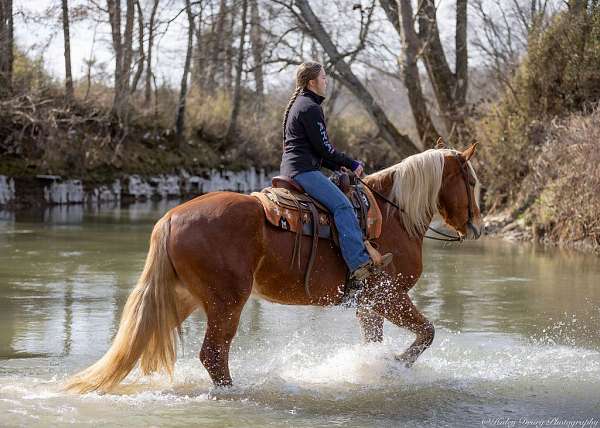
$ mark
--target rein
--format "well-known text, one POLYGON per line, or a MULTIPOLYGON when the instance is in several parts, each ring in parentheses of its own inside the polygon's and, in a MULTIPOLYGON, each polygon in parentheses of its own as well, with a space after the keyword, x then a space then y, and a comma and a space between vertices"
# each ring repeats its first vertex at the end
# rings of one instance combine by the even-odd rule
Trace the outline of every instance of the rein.
MULTIPOLYGON (((425 235, 424 238, 446 242, 462 242, 463 240, 462 235, 455 236, 449 235, 428 225, 428 229, 448 239, 429 236, 425 235)), ((457 155, 455 155, 459 161, 461 168, 461 172, 466 186, 468 201, 468 220, 467 224, 470 225, 472 221, 471 196, 469 191, 468 174, 464 165, 460 160, 457 155)), ((351 171, 348 173, 352 175, 370 190, 386 202, 399 210, 399 211, 404 212, 403 208, 370 186, 363 180, 351 171)))

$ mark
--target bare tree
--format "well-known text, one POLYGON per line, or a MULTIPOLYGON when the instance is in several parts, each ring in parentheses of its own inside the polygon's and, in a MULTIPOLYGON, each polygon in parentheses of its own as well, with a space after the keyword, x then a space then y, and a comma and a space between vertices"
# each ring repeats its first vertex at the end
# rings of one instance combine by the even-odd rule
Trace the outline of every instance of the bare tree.
POLYGON ((204 17, 204 12, 205 6, 204 2, 200 2, 200 6, 197 19, 197 25, 195 29, 196 44, 195 42, 193 61, 191 73, 192 77, 192 82, 200 88, 204 87, 206 75, 205 69, 206 63, 206 55, 209 50, 209 43, 211 38, 211 34, 205 32, 204 17))
POLYGON ((418 148, 407 135, 401 134, 382 109, 345 61, 344 57, 352 54, 341 54, 315 14, 307 0, 296 0, 295 4, 299 10, 299 14, 304 22, 306 30, 318 41, 328 56, 338 78, 361 103, 370 117, 377 126, 383 139, 396 149, 403 158, 419 152, 418 148))
POLYGON ((434 141, 439 135, 431 118, 422 89, 421 80, 418 65, 418 59, 421 46, 416 32, 411 0, 380 0, 381 5, 403 43, 403 56, 399 56, 398 60, 402 70, 402 80, 407 89, 409 101, 419 137, 424 146, 429 141, 434 141))
POLYGON ((225 34, 222 36, 225 41, 224 58, 223 85, 229 94, 231 94, 233 83, 232 79, 235 51, 235 28, 237 9, 235 2, 231 4, 228 13, 228 21, 229 27, 225 34))
POLYGON ((496 84, 496 90, 506 89, 514 93, 512 86, 512 79, 519 64, 522 54, 526 51, 530 37, 534 32, 543 30, 548 23, 552 7, 560 2, 553 0, 514 0, 510 2, 498 2, 492 6, 482 0, 471 0, 470 6, 472 14, 476 21, 475 25, 479 30, 472 41, 472 45, 492 78, 492 83, 496 84))
POLYGON ((146 60, 145 86, 144 95, 144 100, 146 105, 148 105, 151 99, 152 91, 152 58, 154 42, 155 28, 155 20, 158 7, 159 3, 159 0, 154 0, 152 10, 150 16, 148 27, 148 44, 146 60))
POLYGON ((455 47, 456 55, 455 72, 451 71, 440 38, 437 21, 437 11, 434 0, 423 0, 417 13, 419 26, 419 38, 421 43, 424 61, 429 78, 433 88, 437 103, 446 128, 446 138, 451 141, 457 138, 461 139, 464 135, 464 112, 466 97, 466 91, 468 83, 468 58, 466 34, 467 24, 467 0, 457 0, 456 13, 456 28, 455 47))
POLYGON ((107 0, 109 19, 111 30, 113 49, 115 53, 115 87, 113 103, 113 114, 123 123, 127 123, 128 119, 128 111, 130 79, 130 75, 133 53, 132 54, 133 32, 135 5, 134 0, 126 0, 125 28, 123 33, 121 33, 121 0, 107 0))
POLYGON ((9 96, 12 92, 12 81, 14 56, 13 52, 14 46, 13 7, 13 0, 0 0, 0 97, 4 97, 9 96))
POLYGON ((92 75, 92 68, 97 62, 94 54, 95 48, 96 39, 97 31, 97 24, 94 28, 94 31, 91 44, 89 57, 84 59, 86 67, 86 91, 84 97, 85 101, 88 99, 91 87, 92 75))
POLYGON ((188 33, 187 46, 184 69, 181 81, 180 91, 175 122, 175 131, 178 138, 182 137, 185 124, 185 114, 187 91, 187 81, 190 68, 193 44, 194 22, 194 17, 191 8, 190 0, 185 0, 185 8, 188 20, 188 33))
POLYGON ((66 99, 69 101, 73 100, 74 96, 72 75, 71 64, 70 41, 69 14, 68 4, 68 0, 62 0, 62 17, 64 45, 65 71, 65 91, 66 99))
POLYGON ((242 0, 242 8, 240 37, 236 68, 236 72, 232 102, 232 106, 229 123, 225 138, 226 140, 230 141, 234 135, 237 125, 237 121, 239 113, 241 100, 241 79, 244 60, 244 50, 247 22, 247 18, 248 0, 242 0))
POLYGON ((138 52, 137 65, 136 72, 131 83, 130 92, 132 94, 136 92, 138 83, 142 75, 145 63, 144 40, 144 19, 142 9, 139 0, 135 0, 135 4, 138 12, 138 52))
POLYGON ((216 83, 216 77, 217 73, 220 68, 219 60, 220 54, 223 49, 223 39, 222 35, 224 30, 227 12, 227 0, 220 0, 219 11, 216 21, 213 22, 214 28, 212 32, 210 62, 209 60, 207 75, 207 87, 209 91, 214 90, 216 83))
POLYGON ((262 109, 264 94, 264 82, 263 59, 263 54, 264 48, 262 38, 261 20, 260 16, 258 0, 251 0, 251 24, 250 35, 254 65, 254 72, 256 91, 256 101, 257 111, 262 109))

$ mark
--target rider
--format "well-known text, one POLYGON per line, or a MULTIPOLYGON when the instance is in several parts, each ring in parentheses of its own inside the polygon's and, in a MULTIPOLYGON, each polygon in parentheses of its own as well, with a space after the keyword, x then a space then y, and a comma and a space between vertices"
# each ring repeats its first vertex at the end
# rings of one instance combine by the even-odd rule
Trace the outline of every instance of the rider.
POLYGON ((296 71, 296 88, 289 101, 284 114, 283 122, 284 144, 280 173, 292 178, 304 188, 305 192, 328 208, 333 215, 338 232, 342 256, 351 273, 351 278, 362 281, 371 274, 373 265, 381 266, 391 262, 391 254, 381 255, 371 248, 372 259, 363 241, 361 231, 351 203, 341 190, 320 171, 321 166, 336 171, 345 166, 359 176, 363 174, 363 164, 336 150, 329 140, 321 104, 325 97, 327 82, 326 74, 323 66, 315 62, 303 62, 296 71))

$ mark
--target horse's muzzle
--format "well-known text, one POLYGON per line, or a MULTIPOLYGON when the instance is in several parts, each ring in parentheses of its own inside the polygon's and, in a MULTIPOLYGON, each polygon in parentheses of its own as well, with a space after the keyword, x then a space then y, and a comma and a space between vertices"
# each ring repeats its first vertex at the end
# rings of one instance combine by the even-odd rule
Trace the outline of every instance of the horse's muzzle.
POLYGON ((468 221, 467 224, 467 233, 466 238, 471 240, 475 240, 479 238, 481 235, 481 228, 476 226, 470 221, 468 221))

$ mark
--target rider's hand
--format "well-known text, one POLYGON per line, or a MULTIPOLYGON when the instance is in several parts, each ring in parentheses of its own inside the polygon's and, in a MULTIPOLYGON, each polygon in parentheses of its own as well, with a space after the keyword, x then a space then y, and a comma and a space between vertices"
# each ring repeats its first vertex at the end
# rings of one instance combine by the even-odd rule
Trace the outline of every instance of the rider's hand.
POLYGON ((359 163, 359 166, 353 171, 356 176, 361 177, 363 173, 363 167, 362 163, 359 163))

